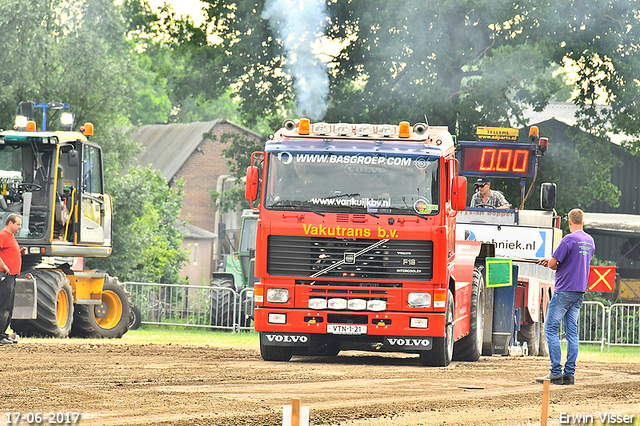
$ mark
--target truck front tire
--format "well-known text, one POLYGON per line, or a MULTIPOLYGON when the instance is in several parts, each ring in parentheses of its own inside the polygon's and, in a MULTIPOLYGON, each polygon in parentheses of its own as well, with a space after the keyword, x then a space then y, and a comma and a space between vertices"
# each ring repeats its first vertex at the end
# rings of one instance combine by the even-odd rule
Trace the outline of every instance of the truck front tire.
POLYGON ((292 356, 292 347, 286 346, 276 346, 266 345, 262 343, 262 335, 260 341, 261 339, 260 348, 261 356, 264 361, 281 361, 285 362, 290 360, 292 356))
POLYGON ((454 328, 454 309, 453 294, 449 290, 447 297, 447 306, 445 316, 445 333, 444 337, 439 337, 433 338, 433 346, 430 351, 420 351, 420 363, 425 366, 445 367, 449 365, 453 357, 454 347, 453 326, 454 328))

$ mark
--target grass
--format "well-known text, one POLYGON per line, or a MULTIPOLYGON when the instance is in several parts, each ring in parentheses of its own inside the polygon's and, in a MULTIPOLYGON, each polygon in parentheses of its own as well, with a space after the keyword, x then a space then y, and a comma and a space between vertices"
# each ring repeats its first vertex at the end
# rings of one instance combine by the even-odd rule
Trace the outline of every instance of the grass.
POLYGON ((139 344, 172 344, 206 346, 219 346, 241 348, 258 348, 259 340, 259 336, 257 332, 253 331, 231 332, 215 331, 205 328, 162 326, 143 325, 138 330, 131 330, 124 335, 122 339, 139 344))
POLYGON ((130 330, 120 339, 93 339, 75 338, 67 339, 45 338, 21 338, 20 341, 25 343, 78 344, 162 344, 223 347, 254 349, 259 349, 259 334, 254 331, 233 332, 213 331, 207 328, 145 325, 136 330, 130 330))
MULTIPOLYGON (((618 362, 640 362, 640 347, 636 346, 610 346, 608 351, 606 344, 601 353, 599 344, 586 344, 580 344, 579 355, 579 360, 582 361, 618 362)), ((563 356, 566 354, 566 344, 562 344, 563 356)))

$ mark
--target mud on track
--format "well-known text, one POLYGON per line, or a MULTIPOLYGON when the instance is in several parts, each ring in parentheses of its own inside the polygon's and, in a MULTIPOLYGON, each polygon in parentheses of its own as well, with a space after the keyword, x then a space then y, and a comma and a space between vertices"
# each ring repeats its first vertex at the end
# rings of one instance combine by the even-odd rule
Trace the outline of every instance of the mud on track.
MULTIPOLYGON (((226 426, 249 425, 281 425, 281 409, 294 398, 300 398, 302 405, 311 406, 311 425, 370 426, 401 425, 540 425, 542 386, 535 383, 535 377, 548 373, 548 361, 543 358, 482 357, 477 363, 452 363, 448 368, 424 368, 413 355, 386 355, 344 351, 337 357, 295 358, 289 363, 262 362, 257 347, 240 349, 225 347, 137 344, 114 341, 91 343, 81 340, 22 340, 19 344, 0 347, 0 375, 3 385, 0 391, 0 425, 7 424, 7 412, 47 413, 82 412, 80 425, 213 425, 226 426)), ((549 424, 560 424, 560 413, 572 415, 605 413, 640 415, 640 352, 637 362, 609 363, 580 360, 576 386, 551 386, 549 424)))

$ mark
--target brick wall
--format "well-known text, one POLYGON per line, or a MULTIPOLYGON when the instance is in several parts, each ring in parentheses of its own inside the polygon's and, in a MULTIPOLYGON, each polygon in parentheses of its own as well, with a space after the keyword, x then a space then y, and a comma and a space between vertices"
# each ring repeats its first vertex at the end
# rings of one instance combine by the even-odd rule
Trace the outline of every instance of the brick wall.
POLYGON ((212 251, 213 241, 206 239, 189 239, 185 238, 180 248, 187 249, 189 253, 188 258, 188 263, 181 269, 181 277, 189 277, 189 284, 194 285, 209 285, 212 265, 212 251), (195 258, 196 245, 197 243, 197 261, 195 258))
POLYGON ((241 132, 237 127, 228 123, 223 123, 213 127, 213 133, 218 140, 204 140, 180 169, 175 176, 175 180, 183 178, 185 185, 185 192, 184 203, 181 216, 185 219, 189 217, 190 224, 214 233, 218 232, 214 225, 214 215, 215 211, 211 203, 209 192, 216 189, 218 176, 229 173, 228 159, 223 156, 222 151, 226 146, 219 142, 222 135, 228 132, 241 132))

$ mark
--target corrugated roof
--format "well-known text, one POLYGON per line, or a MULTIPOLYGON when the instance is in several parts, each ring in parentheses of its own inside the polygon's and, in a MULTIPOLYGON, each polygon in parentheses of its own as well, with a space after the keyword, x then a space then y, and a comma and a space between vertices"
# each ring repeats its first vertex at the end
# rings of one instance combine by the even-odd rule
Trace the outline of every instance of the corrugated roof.
POLYGON ((178 228, 182 234, 185 239, 188 238, 192 239, 205 240, 213 239, 217 238, 217 234, 208 231, 193 225, 187 223, 179 226, 178 228))
POLYGON ((130 129, 129 138, 143 145, 145 150, 137 159, 137 164, 146 165, 152 164, 153 168, 161 171, 163 176, 169 183, 203 140, 203 134, 209 132, 216 126, 220 124, 228 124, 259 139, 261 135, 225 119, 220 119, 212 121, 204 122, 160 124, 142 126, 130 129))
POLYGON ((151 164, 156 169, 160 170, 164 178, 169 182, 203 140, 203 134, 210 131, 220 120, 205 122, 161 124, 143 126, 133 129, 129 135, 133 140, 143 145, 145 150, 137 159, 138 164, 147 165, 151 164))
MULTIPOLYGON (((562 122, 570 126, 574 126, 577 122, 576 115, 578 108, 575 104, 564 102, 550 102, 543 111, 537 112, 531 108, 524 111, 524 118, 530 123, 538 123, 552 119, 562 122)), ((598 110, 610 108, 608 105, 596 105, 596 109, 598 110)))
MULTIPOLYGON (((576 115, 578 108, 575 104, 564 102, 550 102, 543 111, 537 112, 530 108, 523 111, 523 115, 528 124, 531 125, 554 119, 569 126, 575 126, 577 122, 576 115)), ((630 139, 625 134, 613 134, 609 133, 608 135, 612 142, 619 145, 623 140, 630 139)), ((611 106, 605 105, 596 105, 596 110, 608 109, 611 106)))

